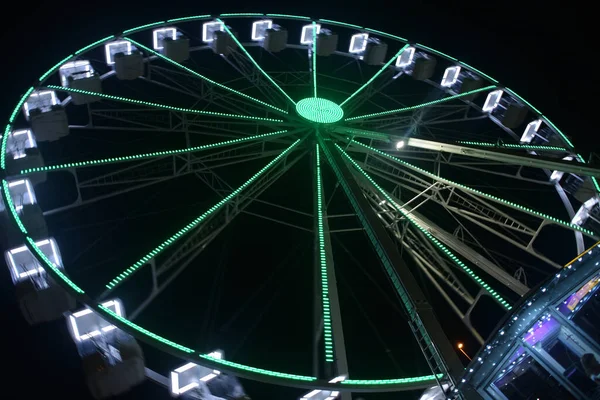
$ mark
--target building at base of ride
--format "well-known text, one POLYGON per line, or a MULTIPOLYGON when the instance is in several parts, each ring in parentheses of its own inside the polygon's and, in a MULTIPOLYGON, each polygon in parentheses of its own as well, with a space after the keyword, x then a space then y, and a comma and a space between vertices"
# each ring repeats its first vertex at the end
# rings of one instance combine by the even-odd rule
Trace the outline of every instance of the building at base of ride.
POLYGON ((570 400, 600 399, 600 363, 600 289, 600 244, 596 244, 525 296, 513 307, 513 311, 506 316, 467 368, 458 388, 462 393, 475 392, 485 400, 553 399, 570 400))

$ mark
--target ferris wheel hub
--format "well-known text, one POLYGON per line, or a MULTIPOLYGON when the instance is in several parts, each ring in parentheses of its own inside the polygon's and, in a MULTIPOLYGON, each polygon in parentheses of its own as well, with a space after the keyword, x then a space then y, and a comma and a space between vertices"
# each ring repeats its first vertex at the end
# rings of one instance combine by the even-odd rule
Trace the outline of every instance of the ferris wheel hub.
POLYGON ((299 101, 296 105, 296 112, 302 117, 312 122, 323 124, 331 124, 340 121, 343 117, 344 113, 341 107, 332 101, 326 99, 315 97, 310 97, 299 101))

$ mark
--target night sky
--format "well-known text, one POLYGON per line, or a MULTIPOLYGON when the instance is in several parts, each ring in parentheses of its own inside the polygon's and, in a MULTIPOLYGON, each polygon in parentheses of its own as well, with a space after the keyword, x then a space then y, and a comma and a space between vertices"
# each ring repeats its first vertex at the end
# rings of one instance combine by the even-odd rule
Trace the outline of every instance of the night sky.
MULTIPOLYGON (((68 54, 102 37, 151 22, 190 15, 248 11, 304 15, 347 22, 388 32, 433 47, 477 67, 523 96, 569 135, 584 158, 599 148, 590 103, 594 101, 592 32, 595 28, 588 10, 559 8, 546 2, 428 2, 422 5, 361 2, 354 9, 351 2, 302 2, 275 5, 229 2, 219 5, 177 1, 140 3, 14 3, 10 16, 6 13, 2 38, 5 71, 0 111, 6 120, 20 95, 47 69, 68 54)), ((312 269, 312 234, 291 230, 243 214, 215 240, 192 267, 139 318, 140 324, 204 352, 224 347, 226 358, 245 363, 261 362, 260 367, 310 373, 311 278, 306 269, 312 269)), ((58 239, 68 273, 84 282, 103 281, 135 260, 135 255, 180 226, 216 201, 208 189, 189 176, 131 196, 124 200, 112 200, 49 219, 52 234, 58 239), (103 239, 89 250, 84 250, 98 238, 103 239)), ((351 368, 364 379, 429 374, 397 304, 390 304, 393 294, 364 234, 337 234, 333 239, 336 266, 345 265, 338 277, 344 320, 351 332, 345 339, 353 350, 349 357, 351 368)), ((89 398, 76 352, 63 320, 30 328, 20 316, 8 270, 2 266, 0 274, 1 324, 4 334, 6 368, 3 377, 6 398, 89 398)), ((151 145, 139 133, 125 139, 109 133, 100 141, 75 142, 47 147, 53 161, 67 160, 71 154, 100 157, 122 143, 121 154, 161 144, 181 144, 161 136, 151 145)), ((312 213, 309 159, 305 157, 290 173, 290 180, 276 184, 265 193, 267 199, 312 213)), ((451 342, 464 341, 467 352, 474 355, 478 346, 431 287, 424 287, 451 342)), ((303 392, 244 381, 244 386, 254 400, 298 398, 303 392)), ((166 390, 147 382, 120 398, 133 400, 170 398, 166 390)), ((165 374, 183 362, 145 348, 146 359, 165 374)), ((141 273, 138 281, 118 295, 126 301, 140 301, 150 278, 141 273)), ((40 204, 49 207, 73 195, 67 191, 55 192, 50 186, 39 189, 40 204)), ((364 395, 365 400, 412 399, 419 394, 407 392, 395 395, 364 395)), ((351 212, 339 191, 332 202, 330 214, 351 212)), ((234 186, 248 177, 236 169, 225 172, 234 186)), ((499 319, 481 317, 477 323, 489 331, 499 319)), ((323 169, 327 197, 331 194, 332 171, 323 169)), ((561 250, 559 239, 548 236, 543 247, 561 250)), ((266 161, 249 163, 249 171, 257 171, 266 161)), ((575 255, 571 247, 561 257, 566 262, 575 255)), ((521 199, 536 195, 521 193, 521 199)))

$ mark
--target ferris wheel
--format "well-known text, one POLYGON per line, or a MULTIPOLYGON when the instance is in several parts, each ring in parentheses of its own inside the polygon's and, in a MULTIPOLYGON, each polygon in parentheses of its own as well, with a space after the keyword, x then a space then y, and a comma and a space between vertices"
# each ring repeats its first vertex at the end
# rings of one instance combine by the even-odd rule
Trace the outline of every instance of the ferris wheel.
MULTIPOLYGON (((148 378, 168 387, 173 395, 210 393, 220 399, 210 385, 227 375, 306 390, 303 399, 350 399, 350 393, 425 390, 438 385, 448 398, 470 398, 458 388, 465 370, 416 277, 420 275, 448 307, 436 313, 453 312, 480 345, 486 337, 471 319, 471 313, 486 301, 507 313, 533 286, 600 238, 599 171, 587 164, 568 138, 544 114, 499 81, 452 56, 392 34, 332 20, 277 14, 240 13, 177 18, 140 26, 103 38, 63 58, 26 91, 10 116, 1 141, 2 203, 5 256, 24 316, 32 324, 66 317, 69 330, 81 355, 91 391, 98 399, 120 393, 148 378), (274 228, 307 231, 306 242, 314 244, 314 266, 304 271, 315 278, 314 293, 316 315, 313 371, 277 370, 227 359, 226 350, 200 351, 135 320, 215 241, 240 214, 271 221, 274 228), (354 349, 346 347, 332 240, 346 231, 365 236, 374 251, 369 268, 383 268, 430 374, 368 378, 354 375, 347 359, 354 349), (60 247, 73 246, 54 234, 66 214, 99 224, 116 217, 97 211, 104 202, 143 202, 162 194, 166 203, 191 210, 178 228, 153 226, 151 234, 113 243, 117 258, 92 278, 63 264, 60 247), (306 176, 311 186, 303 201, 309 212, 265 200, 263 195, 274 188, 293 197, 299 176, 306 176), (182 365, 169 371, 145 361, 140 343, 175 357, 182 365), (145 299, 129 302, 128 292, 143 273, 152 277, 145 299), (344 200, 349 212, 336 212, 333 197, 344 200), (111 376, 122 377, 116 385, 111 376)), ((79 250, 104 238, 92 236, 79 250)))

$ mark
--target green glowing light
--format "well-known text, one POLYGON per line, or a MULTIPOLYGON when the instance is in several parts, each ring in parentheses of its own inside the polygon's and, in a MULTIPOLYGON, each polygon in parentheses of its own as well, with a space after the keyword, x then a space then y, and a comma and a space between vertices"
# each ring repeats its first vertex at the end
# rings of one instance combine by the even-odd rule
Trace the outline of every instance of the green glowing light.
POLYGON ((299 144, 300 138, 291 145, 239 187, 232 192, 227 196, 203 213, 156 247, 123 272, 109 282, 106 286, 107 289, 112 290, 122 281, 128 278, 140 268, 166 249, 213 214, 222 208, 230 201, 243 191, 279 161, 292 151, 299 144))
POLYGON ((323 189, 321 173, 321 167, 319 147, 318 142, 315 146, 316 162, 315 172, 316 178, 315 183, 316 187, 317 209, 317 226, 319 246, 319 257, 321 277, 322 293, 323 320, 324 346, 325 358, 326 362, 334 362, 332 328, 329 297, 328 272, 324 225, 324 212, 323 189))
POLYGON ((342 108, 333 102, 325 99, 315 97, 311 97, 299 101, 296 105, 296 112, 302 117, 310 121, 320 123, 328 124, 337 122, 342 119, 344 114, 342 108))

